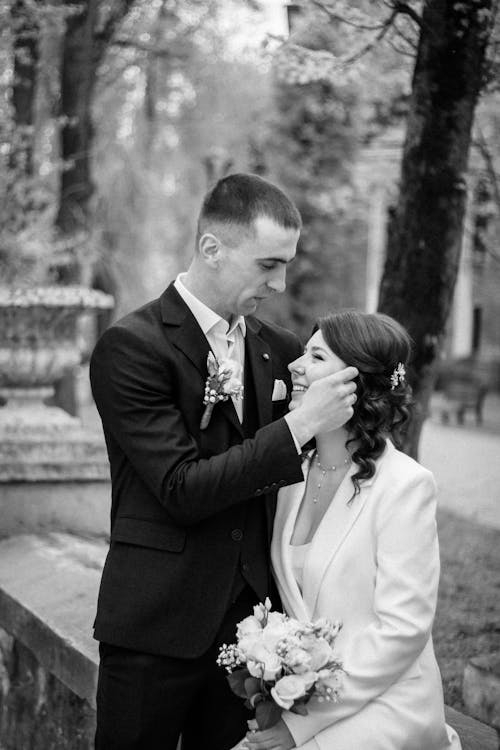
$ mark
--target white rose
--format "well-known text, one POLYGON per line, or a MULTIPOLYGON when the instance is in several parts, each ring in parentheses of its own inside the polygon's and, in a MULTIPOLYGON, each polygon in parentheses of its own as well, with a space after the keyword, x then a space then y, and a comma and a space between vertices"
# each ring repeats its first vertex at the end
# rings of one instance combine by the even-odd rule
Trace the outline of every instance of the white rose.
POLYGON ((268 621, 262 632, 262 636, 263 642, 268 649, 274 651, 278 642, 287 636, 288 632, 288 628, 284 616, 279 617, 279 613, 270 613, 268 621), (278 615, 278 617, 273 617, 273 615, 278 615))
POLYGON ((263 644, 257 644, 250 652, 247 659, 247 667, 251 675, 255 677, 262 677, 266 680, 274 680, 281 671, 282 665, 280 658, 274 653, 263 646, 263 644))
POLYGON ((304 644, 304 646, 307 650, 310 656, 310 667, 313 671, 317 671, 326 665, 328 662, 333 660, 334 656, 332 648, 326 640, 319 638, 321 639, 316 639, 309 645, 304 644))
POLYGON ((237 626, 237 638, 238 640, 249 635, 256 633, 260 633, 262 630, 261 624, 258 619, 254 616, 250 615, 240 622, 237 626))
POLYGON ((307 689, 301 675, 286 675, 276 682, 275 686, 271 688, 271 694, 274 700, 278 705, 287 710, 291 708, 295 700, 305 695, 307 689))
POLYGON ((241 382, 238 378, 232 377, 226 381, 223 385, 222 389, 224 394, 231 395, 241 395, 243 388, 241 382))
POLYGON ((264 604, 260 603, 253 607, 253 613, 255 618, 260 622, 267 621, 268 616, 269 616, 272 605, 269 597, 266 597, 264 604))
POLYGON ((226 358, 219 361, 219 369, 218 371, 219 375, 228 375, 232 378, 240 379, 241 367, 240 363, 235 360, 228 358, 226 358))
POLYGON ((258 649, 262 642, 261 631, 257 632, 251 633, 240 638, 238 642, 238 649, 246 662, 249 659, 253 659, 253 655, 258 649))
POLYGON ((287 666, 296 674, 305 673, 311 670, 311 659, 309 654, 305 649, 298 647, 289 650, 285 659, 287 666))

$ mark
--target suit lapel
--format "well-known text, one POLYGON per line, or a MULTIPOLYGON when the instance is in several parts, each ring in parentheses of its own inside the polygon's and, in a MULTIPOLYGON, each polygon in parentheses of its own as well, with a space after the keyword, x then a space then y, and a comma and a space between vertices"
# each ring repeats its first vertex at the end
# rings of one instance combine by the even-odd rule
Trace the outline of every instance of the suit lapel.
POLYGON ((255 391, 259 428, 272 421, 272 387, 273 383, 272 368, 272 353, 268 344, 259 336, 260 324, 255 318, 247 318, 246 349, 246 355, 247 361, 244 366, 251 368, 255 391))
POLYGON ((304 589, 303 593, 306 604, 313 616, 321 585, 326 572, 359 516, 363 508, 369 493, 367 488, 372 484, 373 478, 361 483, 360 491, 349 504, 354 491, 354 487, 350 477, 356 472, 357 466, 352 464, 343 479, 315 533, 304 565, 304 589))
MULTIPOLYGON (((180 296, 172 283, 165 291, 160 299, 161 312, 163 323, 171 329, 170 339, 174 346, 178 349, 189 359, 199 372, 204 382, 208 376, 207 365, 207 356, 211 349, 207 339, 191 311, 180 296)), ((243 430, 231 399, 218 403, 214 411, 224 415, 242 436, 243 430)))
POLYGON ((197 369, 202 377, 206 379, 207 371, 207 358, 210 347, 207 339, 191 311, 180 296, 174 286, 170 284, 160 299, 160 304, 163 323, 170 328, 170 339, 174 346, 181 351, 192 363, 197 369))

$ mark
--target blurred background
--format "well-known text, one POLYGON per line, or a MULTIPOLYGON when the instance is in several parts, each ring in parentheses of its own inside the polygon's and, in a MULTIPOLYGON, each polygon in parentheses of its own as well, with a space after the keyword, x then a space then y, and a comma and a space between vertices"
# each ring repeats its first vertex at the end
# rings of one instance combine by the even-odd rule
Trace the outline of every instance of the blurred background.
MULTIPOLYGON (((0 405, 0 429, 10 447, 0 457, 1 507, 9 520, 3 533, 12 555, 17 533, 77 532, 71 518, 58 528, 54 511, 49 522, 12 516, 9 503, 40 482, 76 481, 70 474, 35 473, 23 439, 12 428, 15 397, 28 425, 27 389, 44 385, 40 398, 46 408, 60 408, 103 442, 88 383, 87 362, 96 338, 110 322, 159 294, 191 260, 197 215, 204 192, 222 175, 249 170, 279 184, 295 200, 305 221, 296 259, 289 270, 287 293, 266 303, 260 314, 307 336, 317 315, 343 306, 390 313, 408 327, 416 346, 410 377, 416 397, 416 413, 404 448, 434 471, 440 487, 440 526, 443 572, 435 636, 447 703, 494 726, 500 726, 498 707, 482 713, 463 697, 463 674, 470 659, 497 654, 500 649, 498 589, 500 585, 500 294, 500 39, 497 1, 304 0, 298 3, 265 0, 0 0, 0 405), (71 303, 80 310, 71 329, 57 322, 50 345, 39 341, 55 299, 76 289, 105 294, 71 303), (35 377, 29 347, 44 354, 44 377, 35 377), (35 316, 14 330, 20 307, 32 306, 35 316), (79 354, 57 368, 57 363, 76 341, 79 354)), ((35 747, 31 734, 17 746, 12 738, 20 699, 3 689, 2 715, 5 748, 35 747)), ((82 521, 79 536, 105 539, 106 532, 82 521)), ((27 645, 5 615, 4 632, 27 645)), ((107 483, 105 455, 96 479, 107 483)), ((71 685, 85 703, 91 693, 71 685)), ((90 482, 87 468, 76 479, 90 482)))

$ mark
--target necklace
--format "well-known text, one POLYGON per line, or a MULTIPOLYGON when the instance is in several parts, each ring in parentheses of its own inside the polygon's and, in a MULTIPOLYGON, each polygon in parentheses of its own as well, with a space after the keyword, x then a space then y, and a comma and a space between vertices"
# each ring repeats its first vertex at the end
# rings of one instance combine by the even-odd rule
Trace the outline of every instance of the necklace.
MULTIPOLYGON (((324 480, 328 472, 332 472, 336 471, 338 467, 335 465, 328 467, 322 465, 319 460, 318 454, 316 451, 315 455, 315 459, 317 466, 321 473, 321 476, 318 482, 316 492, 312 499, 315 504, 318 502, 321 489, 324 480)), ((347 465, 351 462, 351 458, 349 457, 344 460, 343 464, 347 465)))

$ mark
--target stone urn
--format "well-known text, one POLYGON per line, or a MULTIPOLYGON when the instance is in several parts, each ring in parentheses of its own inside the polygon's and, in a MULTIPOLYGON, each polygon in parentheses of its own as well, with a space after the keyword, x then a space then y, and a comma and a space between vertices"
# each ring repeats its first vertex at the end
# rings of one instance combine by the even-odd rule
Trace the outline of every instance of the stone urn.
POLYGON ((78 419, 57 406, 47 405, 47 401, 54 393, 54 385, 64 374, 81 363, 81 355, 86 343, 82 331, 82 317, 113 307, 113 298, 101 292, 83 287, 69 287, 0 288, 0 402, 4 404, 0 409, 0 481, 33 481, 91 476, 108 476, 102 435, 90 435, 78 419))
POLYGON ((83 313, 96 312, 113 307, 113 298, 101 292, 83 287, 43 287, 19 289, 0 287, 0 397, 6 401, 6 405, 0 409, 0 425, 6 428, 9 423, 17 432, 25 424, 31 430, 37 422, 42 427, 72 424, 79 421, 57 407, 46 406, 44 402, 54 393, 54 385, 65 373, 80 364, 83 341, 79 331, 78 322, 83 313))

